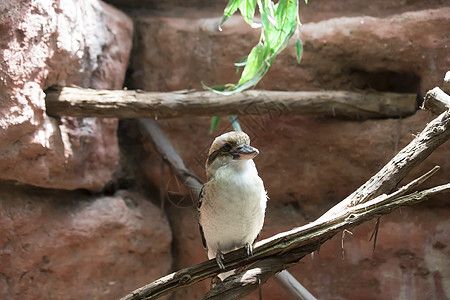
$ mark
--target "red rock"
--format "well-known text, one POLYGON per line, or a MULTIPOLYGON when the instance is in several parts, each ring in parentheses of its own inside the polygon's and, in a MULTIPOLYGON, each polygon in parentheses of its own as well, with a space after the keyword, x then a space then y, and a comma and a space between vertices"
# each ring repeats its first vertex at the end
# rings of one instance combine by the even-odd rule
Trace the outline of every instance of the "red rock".
POLYGON ((283 69, 274 70, 270 78, 267 78, 266 83, 283 74, 300 75, 284 81, 303 81, 302 78, 313 78, 315 87, 323 89, 347 89, 356 88, 398 91, 403 92, 408 91, 408 84, 418 85, 415 91, 413 86, 410 92, 421 92, 423 96, 427 91, 435 86, 440 86, 450 60, 448 56, 447 42, 444 37, 450 22, 447 16, 450 12, 450 7, 443 8, 408 12, 383 18, 365 17, 337 18, 315 23, 309 23, 304 25, 301 30, 301 37, 304 42, 305 51, 300 68, 287 62, 294 60, 295 56, 293 47, 289 47, 288 52, 289 59, 284 62, 279 62, 283 69), (301 76, 303 72, 307 72, 307 76, 301 76), (420 85, 414 82, 420 80, 420 85))
MULTIPOLYGON (((438 6, 435 2, 427 8, 418 2, 408 7, 386 2, 350 4, 348 8, 335 9, 338 3, 330 1, 315 2, 316 7, 328 7, 308 19, 318 23, 304 23, 301 32, 305 50, 301 65, 296 64, 293 48, 286 49, 277 59, 271 70, 257 87, 261 89, 302 90, 371 88, 423 93, 428 89, 441 84, 448 60, 445 35, 448 25, 448 8, 413 11, 438 6), (358 15, 362 5, 371 17, 358 15)), ((434 118, 430 113, 420 111, 407 119, 371 120, 360 122, 309 116, 248 116, 240 118, 241 124, 261 153, 255 160, 270 197, 262 238, 302 225, 317 218, 334 204, 346 197, 374 174, 434 118)), ((346 260, 341 260, 340 235, 325 243, 313 261, 308 257, 290 271, 319 299, 441 299, 449 296, 448 285, 448 239, 442 235, 448 231, 446 195, 440 195, 416 207, 405 209, 382 218, 376 253, 372 256, 372 243, 368 241, 373 228, 373 222, 355 229, 353 236, 345 235, 346 260), (406 271, 401 266, 409 255, 414 258, 406 271), (431 245, 438 245, 439 251, 429 251, 431 245), (433 217, 439 207, 444 207, 441 214, 433 217)), ((139 15, 137 19, 137 46, 131 64, 129 86, 150 90, 177 90, 191 88, 201 89, 201 80, 211 85, 237 81, 238 77, 231 62, 239 61, 257 41, 259 33, 250 29, 239 17, 231 18, 220 34, 216 28, 220 18, 205 12, 176 14, 164 17, 139 15)), ((210 118, 187 118, 158 121, 162 128, 190 168, 204 179, 204 163, 209 145, 215 136, 231 129, 226 120, 212 136, 209 132, 210 118)), ((181 268, 193 265, 206 256, 202 248, 196 220, 195 209, 168 209, 173 228, 175 268, 181 268)), ((421 175, 436 165, 443 168, 420 188, 447 183, 450 176, 449 154, 450 146, 448 142, 439 148, 424 162, 413 170, 405 183, 421 175)), ((142 158, 148 179, 159 186, 161 173, 158 154, 152 152, 151 143, 144 141, 144 148, 151 152, 142 158)), ((189 194, 166 168, 165 185, 173 202, 185 197, 180 206, 190 206, 189 194)), ((175 299, 199 299, 208 289, 208 281, 175 292, 175 299)), ((271 279, 263 288, 263 297, 269 299, 287 299, 287 294, 271 279)), ((259 299, 256 292, 245 299, 259 299)))
POLYGON ((85 193, 47 190, 2 184, 0 190, 0 293, 2 299, 117 299, 137 288, 168 273, 171 267, 171 231, 167 220, 159 209, 141 195, 125 191, 118 191, 114 196, 90 196, 85 193))
POLYGON ((393 1, 387 0, 367 1, 349 0, 344 3, 331 0, 324 0, 320 1, 309 1, 306 5, 304 1, 299 1, 300 7, 300 16, 302 23, 316 22, 339 17, 346 17, 369 16, 383 18, 398 14, 404 13, 410 11, 415 11, 440 8, 444 6, 441 0, 430 0, 425 2, 418 0, 407 0, 393 1))
MULTIPOLYGON (((301 37, 304 43, 304 55, 300 65, 296 64, 292 46, 279 55, 270 71, 256 88, 277 90, 370 89, 421 93, 440 84, 449 63, 446 35, 449 24, 449 8, 442 5, 441 1, 406 1, 395 2, 382 0, 374 2, 360 1, 339 2, 333 1, 310 1, 306 6, 301 3, 302 21, 301 37)), ((270 197, 262 238, 302 225, 317 218, 334 204, 343 199, 373 175, 435 117, 420 110, 414 116, 397 120, 371 120, 360 122, 309 116, 289 116, 241 117, 240 123, 261 153, 255 160, 270 197)), ((318 299, 444 299, 449 297, 448 236, 448 194, 443 194, 414 207, 402 209, 382 218, 376 250, 372 255, 372 243, 368 241, 374 226, 373 221, 352 230, 354 234, 345 236, 345 260, 341 258, 341 237, 337 236, 323 245, 313 261, 308 256, 291 271, 318 299)), ((129 87, 162 91, 201 88, 201 80, 210 85, 237 82, 238 76, 232 63, 240 60, 258 42, 259 32, 251 29, 236 15, 225 24, 223 33, 216 29, 221 17, 209 11, 186 11, 179 8, 159 14, 136 13, 137 42, 130 67, 129 87)), ((210 142, 224 130, 232 130, 225 120, 213 135, 208 134, 210 118, 187 118, 158 121, 188 166, 204 179, 204 163, 210 142)), ((173 208, 168 210, 174 234, 174 258, 176 268, 191 266, 206 258, 198 231, 195 208, 173 208)), ((450 176, 450 145, 448 141, 411 172, 405 183, 438 165, 443 168, 420 188, 447 183, 450 176)), ((181 206, 192 205, 186 192, 166 169, 165 184, 173 203, 182 198, 181 206)), ((148 179, 159 186, 161 173, 158 154, 151 152, 142 158, 148 179)), ((174 299, 198 299, 208 290, 208 281, 177 291, 174 299)), ((263 286, 263 298, 268 299, 286 299, 287 295, 272 281, 263 286)), ((176 8, 178 1, 167 1, 165 5, 176 8)), ((151 143, 144 141, 144 149, 152 149, 151 143)), ((254 293, 245 299, 258 299, 254 293)))
POLYGON ((0 17, 0 43, 1 47, 0 76, 0 179, 14 180, 37 186, 68 189, 84 188, 98 191, 110 180, 118 162, 118 150, 116 134, 117 120, 82 119, 66 118, 57 119, 49 117, 45 114, 45 95, 43 90, 53 85, 69 85, 73 84, 85 87, 121 89, 123 82, 129 54, 133 29, 132 21, 125 14, 102 2, 91 0, 82 3, 67 1, 54 3, 50 1, 20 1, 8 0, 2 3, 2 13, 0 17))
MULTIPOLYGON (((265 224, 261 235, 261 239, 303 225, 318 217, 333 205, 347 196, 372 176, 435 117, 428 112, 419 111, 414 115, 405 119, 371 120, 360 122, 317 117, 293 116, 242 117, 241 122, 244 131, 248 132, 254 145, 261 151, 255 162, 270 197, 265 224)), ((404 258, 396 253, 413 253, 418 260, 427 260, 406 276, 416 276, 414 272, 429 270, 438 279, 431 279, 432 275, 416 278, 416 283, 424 290, 416 289, 412 292, 418 300, 424 298, 427 292, 435 295, 430 299, 439 299, 438 294, 443 292, 432 286, 440 280, 447 286, 449 268, 441 259, 448 259, 447 240, 444 236, 450 225, 446 219, 448 194, 442 194, 417 206, 401 210, 381 219, 380 235, 376 253, 385 262, 380 269, 372 266, 370 275, 365 269, 366 260, 371 263, 371 244, 368 240, 373 228, 373 222, 356 229, 354 236, 346 235, 346 252, 351 262, 341 261, 340 236, 324 244, 319 255, 321 262, 318 266, 308 258, 291 272, 320 299, 327 299, 331 294, 347 299, 358 299, 359 294, 367 295, 367 299, 393 299, 405 294, 409 285, 397 267, 404 258), (396 276, 397 290, 389 281, 390 276, 396 276), (429 252, 430 244, 445 250, 429 252), (385 288, 389 289, 385 297, 378 294, 385 288), (307 279, 310 273, 314 273, 315 280, 307 279), (327 257, 327 263, 322 263, 322 257, 327 257), (355 251, 352 242, 359 246, 355 251), (437 212, 442 206, 442 214, 437 212), (433 257, 441 262, 433 262, 433 257), (437 213, 436 218, 428 220, 437 213), (355 281, 357 288, 352 289, 355 281)), ((210 118, 187 118, 157 121, 189 168, 204 179, 204 163, 209 145, 215 136, 230 129, 225 121, 213 135, 208 134, 210 118)), ((206 258, 198 231, 195 209, 173 208, 168 210, 174 235, 175 265, 178 269, 193 265, 206 258)), ((450 176, 450 143, 446 142, 421 164, 414 169, 404 182, 408 182, 440 164, 441 170, 424 184, 421 189, 447 183, 450 176)), ((189 195, 179 185, 168 170, 165 184, 172 202, 183 207, 192 205, 189 195), (186 197, 179 204, 180 197, 186 197)), ((198 299, 208 288, 208 281, 176 292, 176 299, 198 299)), ((159 164, 154 164, 157 154, 142 158, 149 180, 159 184, 161 175, 159 164)), ((286 295, 275 282, 271 281, 264 288, 265 297, 269 299, 285 299, 286 295)), ((144 141, 144 148, 151 149, 150 145, 144 141)), ((258 299, 255 294, 248 299, 258 299)))
MULTIPOLYGON (((260 154, 254 159, 273 205, 298 203, 300 209, 308 220, 318 217, 325 210, 346 197, 383 167, 394 155, 411 141, 414 135, 420 132, 436 116, 424 111, 419 111, 414 115, 404 119, 369 120, 360 122, 309 116, 247 116, 240 119, 242 129, 249 134, 252 144, 260 150, 260 154)), ((231 129, 228 121, 224 120, 218 130, 212 135, 208 133, 210 119, 206 117, 163 120, 158 122, 187 165, 204 180, 204 164, 210 144, 215 137, 231 129)), ((406 181, 414 179, 428 171, 436 165, 441 165, 441 171, 427 181, 424 187, 446 183, 445 179, 450 178, 450 162, 447 158, 450 151, 450 143, 446 142, 420 165, 413 169, 406 181)), ((158 164, 147 163, 146 172, 152 182, 159 182, 160 168, 158 164)), ((172 174, 166 171, 169 192, 181 193, 172 174)), ((442 195, 436 199, 446 199, 442 195)))
MULTIPOLYGON (((372 88, 380 90, 419 92, 423 94, 429 89, 440 84, 449 64, 446 35, 449 22, 450 7, 443 7, 435 9, 403 12, 399 14, 382 14, 386 17, 340 17, 336 11, 336 18, 314 23, 305 23, 301 28, 301 35, 304 45, 304 54, 301 64, 297 65, 293 43, 276 59, 272 68, 256 88, 275 90, 303 90, 372 88)), ((135 50, 131 60, 129 86, 149 90, 177 90, 193 88, 202 89, 201 82, 211 85, 237 82, 238 78, 233 63, 239 61, 259 40, 259 30, 253 30, 245 24, 240 16, 233 16, 223 27, 223 32, 218 32, 219 16, 206 12, 200 18, 198 12, 185 12, 182 18, 179 13, 171 17, 142 15, 138 15, 136 24, 137 37, 135 50)))

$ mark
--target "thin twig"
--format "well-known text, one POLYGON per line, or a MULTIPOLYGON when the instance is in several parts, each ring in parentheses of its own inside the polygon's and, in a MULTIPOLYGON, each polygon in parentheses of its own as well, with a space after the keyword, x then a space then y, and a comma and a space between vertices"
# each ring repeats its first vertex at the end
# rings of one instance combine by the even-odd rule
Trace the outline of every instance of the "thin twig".
POLYGON ((375 251, 376 243, 379 230, 380 218, 382 217, 379 217, 376 222, 374 230, 372 233, 371 237, 370 237, 369 241, 372 241, 372 238, 374 238, 373 245, 373 252, 375 251))

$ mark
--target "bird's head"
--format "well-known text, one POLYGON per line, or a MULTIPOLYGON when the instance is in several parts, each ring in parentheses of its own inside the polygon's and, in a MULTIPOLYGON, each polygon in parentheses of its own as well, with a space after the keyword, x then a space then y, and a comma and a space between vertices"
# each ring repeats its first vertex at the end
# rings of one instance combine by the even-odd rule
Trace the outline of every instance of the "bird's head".
POLYGON ((206 166, 207 174, 208 178, 213 175, 217 169, 232 162, 237 162, 235 163, 244 162, 252 159, 259 154, 259 150, 251 146, 250 145, 250 139, 248 135, 241 131, 231 131, 220 136, 215 139, 210 148, 206 166))

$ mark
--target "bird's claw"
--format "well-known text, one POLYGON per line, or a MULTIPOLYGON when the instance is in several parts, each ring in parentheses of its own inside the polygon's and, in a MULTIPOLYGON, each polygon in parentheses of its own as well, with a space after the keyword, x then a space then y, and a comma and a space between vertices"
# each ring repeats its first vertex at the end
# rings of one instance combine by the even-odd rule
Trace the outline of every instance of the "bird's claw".
POLYGON ((216 261, 220 269, 225 270, 225 266, 223 262, 224 261, 224 257, 223 253, 219 250, 218 252, 217 250, 216 257, 216 261))
POLYGON ((246 245, 245 243, 245 248, 247 252, 248 257, 249 256, 253 255, 253 248, 252 244, 248 243, 246 245))

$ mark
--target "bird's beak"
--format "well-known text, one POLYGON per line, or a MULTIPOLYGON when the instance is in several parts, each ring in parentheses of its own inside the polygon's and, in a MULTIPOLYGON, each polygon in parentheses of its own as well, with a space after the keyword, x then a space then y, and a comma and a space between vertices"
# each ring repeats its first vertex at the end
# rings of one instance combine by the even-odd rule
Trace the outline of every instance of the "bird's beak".
POLYGON ((255 148, 246 144, 245 144, 242 146, 237 147, 232 151, 233 157, 233 159, 242 160, 248 160, 254 158, 257 154, 258 156, 259 152, 258 149, 255 148))

